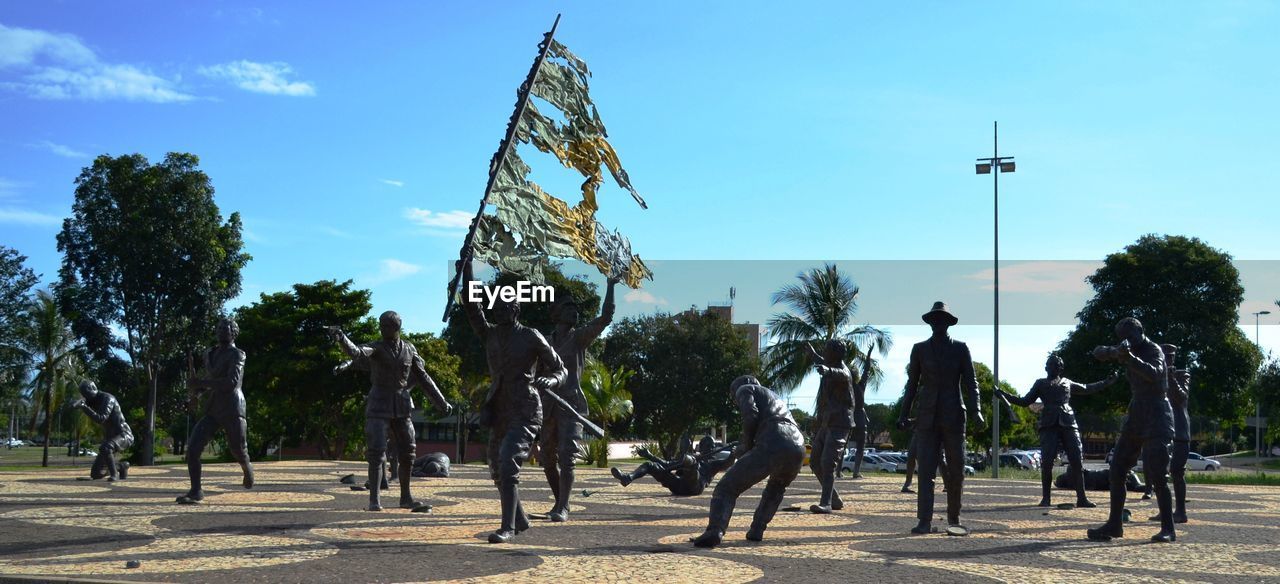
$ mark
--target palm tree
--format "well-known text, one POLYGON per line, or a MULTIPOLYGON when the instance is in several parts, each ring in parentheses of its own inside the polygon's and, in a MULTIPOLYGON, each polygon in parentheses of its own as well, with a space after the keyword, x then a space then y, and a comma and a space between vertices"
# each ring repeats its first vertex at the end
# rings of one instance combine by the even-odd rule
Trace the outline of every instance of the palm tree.
MULTIPOLYGON (((893 345, 890 332, 869 325, 853 326, 859 288, 848 275, 841 273, 833 263, 799 274, 799 283, 786 285, 772 295, 772 304, 784 304, 790 311, 772 316, 766 323, 769 334, 776 341, 763 352, 765 375, 772 388, 785 395, 793 391, 810 372, 812 361, 806 344, 812 344, 821 353, 823 344, 832 339, 844 340, 849 347, 846 360, 857 376, 873 351, 885 356, 893 345)), ((870 364, 870 386, 874 385, 884 375, 873 359, 870 364)))
POLYGON ((48 467, 48 453, 52 423, 56 388, 78 370, 77 347, 68 323, 61 313, 53 296, 48 291, 40 290, 27 308, 26 317, 18 348, 33 365, 36 374, 32 382, 34 408, 31 425, 34 430, 38 416, 43 412, 44 420, 44 445, 42 466, 48 467))
POLYGON ((620 366, 612 371, 604 363, 594 359, 589 359, 585 366, 583 374, 583 390, 588 403, 589 412, 599 420, 600 425, 606 435, 600 439, 603 445, 602 452, 595 461, 599 468, 608 468, 608 424, 621 420, 632 413, 631 393, 626 389, 626 384, 635 372, 620 366))

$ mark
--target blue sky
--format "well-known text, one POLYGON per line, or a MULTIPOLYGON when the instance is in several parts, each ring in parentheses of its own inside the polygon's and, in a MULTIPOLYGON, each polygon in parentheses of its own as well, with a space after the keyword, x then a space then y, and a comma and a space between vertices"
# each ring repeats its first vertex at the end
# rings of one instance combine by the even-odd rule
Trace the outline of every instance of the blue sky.
MULTIPOLYGON (((593 96, 626 168, 651 209, 641 211, 624 191, 611 186, 602 191, 600 219, 630 237, 637 253, 652 260, 979 260, 991 257, 991 179, 973 175, 973 159, 991 154, 991 120, 1001 123, 1001 154, 1017 156, 1018 172, 1001 180, 1001 257, 1013 260, 1097 260, 1149 232, 1195 235, 1243 260, 1276 260, 1275 197, 1279 166, 1280 6, 1271 2, 903 3, 833 2, 786 6, 765 2, 644 3, 531 2, 490 4, 394 3, 355 7, 345 3, 3 3, 0 10, 0 243, 19 249, 48 282, 59 265, 54 236, 73 199, 73 178, 98 154, 194 152, 214 182, 222 211, 243 213, 250 263, 240 304, 299 282, 350 278, 374 291, 376 310, 397 309, 414 330, 438 330, 446 272, 484 187, 489 162, 540 37, 559 11, 564 14, 557 37, 591 65, 593 96)), ((1064 327, 1024 325, 1005 332, 1002 375, 1027 388, 1064 327)), ((699 304, 720 299, 700 290, 684 298, 632 295, 622 314, 699 304)), ((552 192, 571 199, 575 176, 530 152, 536 178, 552 192)), ((755 293, 753 321, 767 317, 767 296, 780 282, 723 282, 755 293)), ((1245 311, 1273 308, 1280 289, 1259 285, 1248 289, 1245 311)), ((963 330, 979 360, 991 360, 990 326, 963 330)), ((921 330, 899 325, 893 366, 921 330)), ((928 280, 918 283, 928 298, 959 295, 928 280)), ((1262 331, 1264 347, 1280 343, 1273 324, 1262 331)), ((878 399, 897 397, 892 379, 878 399)))

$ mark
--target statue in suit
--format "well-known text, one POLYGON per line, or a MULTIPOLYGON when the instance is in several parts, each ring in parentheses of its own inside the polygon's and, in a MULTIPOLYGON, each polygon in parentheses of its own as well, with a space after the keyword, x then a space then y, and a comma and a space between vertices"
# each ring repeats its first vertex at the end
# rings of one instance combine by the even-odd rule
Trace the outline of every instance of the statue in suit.
POLYGON ((1041 471, 1042 487, 1042 498, 1038 506, 1050 506, 1054 462, 1060 443, 1068 459, 1068 473, 1075 477, 1077 488, 1077 507, 1093 508, 1097 505, 1088 500, 1084 488, 1082 458, 1082 439, 1070 400, 1073 395, 1082 395, 1096 392, 1118 381, 1118 375, 1106 380, 1083 385, 1062 376, 1065 365, 1061 357, 1055 354, 1049 356, 1045 366, 1047 377, 1037 380, 1025 396, 1010 395, 1002 390, 997 394, 1007 403, 1028 407, 1038 399, 1045 406, 1040 415, 1039 427, 1042 455, 1041 471))
POLYGON ((1115 334, 1122 342, 1115 346, 1098 346, 1093 351, 1093 357, 1103 361, 1113 361, 1124 365, 1132 396, 1114 451, 1110 467, 1110 511, 1108 521, 1099 527, 1087 530, 1088 539, 1104 541, 1123 536, 1122 514, 1126 499, 1125 476, 1136 464, 1139 456, 1143 457, 1144 470, 1155 491, 1160 512, 1161 530, 1151 540, 1157 542, 1172 542, 1176 540, 1172 512, 1172 496, 1167 481, 1171 442, 1174 437, 1174 415, 1167 393, 1167 375, 1164 354, 1159 345, 1144 335, 1144 327, 1136 318, 1126 317, 1116 324, 1115 334))
POLYGON ((930 533, 934 499, 934 481, 943 451, 948 465, 943 480, 947 497, 947 520, 949 525, 965 533, 960 523, 960 515, 966 454, 966 416, 977 430, 984 422, 979 407, 978 387, 972 359, 967 345, 950 337, 947 330, 959 321, 940 300, 921 319, 934 329, 930 339, 913 345, 908 370, 908 380, 898 426, 904 429, 913 425, 908 415, 914 405, 916 412, 914 435, 918 452, 919 478, 917 513, 918 524, 910 531, 914 534, 930 533))

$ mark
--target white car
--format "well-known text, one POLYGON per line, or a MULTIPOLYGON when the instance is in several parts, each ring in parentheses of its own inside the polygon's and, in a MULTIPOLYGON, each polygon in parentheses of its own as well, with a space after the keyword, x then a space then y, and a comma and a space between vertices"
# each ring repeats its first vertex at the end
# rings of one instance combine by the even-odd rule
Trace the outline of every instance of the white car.
MULTIPOLYGON (((864 453, 862 467, 864 470, 881 471, 891 471, 896 467, 896 463, 883 458, 876 454, 864 453)), ((847 455, 841 465, 842 471, 853 472, 856 461, 856 451, 847 455)))
MULTIPOLYGON (((1222 465, 1218 460, 1204 457, 1198 453, 1190 452, 1186 464, 1186 469, 1190 471, 1215 471, 1220 469, 1222 465)), ((1140 458, 1134 469, 1135 472, 1143 472, 1143 465, 1140 458)))
POLYGON ((25 442, 23 440, 16 438, 7 439, 5 445, 10 448, 15 448, 25 446, 25 442))

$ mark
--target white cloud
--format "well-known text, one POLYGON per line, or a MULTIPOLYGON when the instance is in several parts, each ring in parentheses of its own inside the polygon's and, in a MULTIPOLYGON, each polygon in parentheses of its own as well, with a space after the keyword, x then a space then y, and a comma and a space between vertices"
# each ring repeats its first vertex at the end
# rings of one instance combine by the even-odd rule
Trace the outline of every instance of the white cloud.
POLYGON ((26 185, 23 183, 0 177, 0 199, 16 199, 19 189, 26 185))
POLYGON ((88 157, 88 154, 75 150, 68 146, 52 142, 48 140, 43 140, 37 143, 31 145, 33 146, 47 150, 59 156, 70 158, 75 158, 79 159, 88 157))
POLYGON ((407 208, 404 214, 406 218, 419 225, 426 227, 453 229, 468 229, 475 214, 459 210, 440 212, 434 212, 429 210, 416 208, 407 208))
MULTIPOLYGON (((1000 292, 1059 293, 1080 293, 1089 291, 1085 278, 1095 272, 1099 266, 1097 262, 1041 261, 1015 264, 1001 267, 1000 274, 1000 292)), ((981 288, 985 290, 993 290, 994 269, 986 269, 964 276, 968 279, 985 281, 981 288)))
POLYGON ((0 224, 14 224, 36 226, 59 226, 62 222, 62 218, 57 216, 21 209, 5 208, 0 208, 0 224))
POLYGON ((379 265, 379 271, 375 275, 364 278, 365 283, 369 285, 376 285, 402 279, 418 273, 422 270, 421 266, 395 259, 382 259, 379 265))
POLYGON ((63 100, 74 99, 96 101, 110 100, 141 101, 161 103, 189 101, 195 97, 178 90, 174 82, 132 65, 103 63, 94 51, 73 35, 0 25, 0 70, 11 69, 19 72, 17 80, 0 81, 0 87, 21 92, 38 99, 63 100))
POLYGON ((396 187, 403 187, 405 183, 403 181, 388 179, 379 179, 379 181, 385 184, 396 187))
POLYGON ((656 297, 650 292, 643 290, 630 290, 623 297, 624 302, 630 303, 654 305, 657 306, 665 306, 669 302, 664 298, 660 297, 656 297))
POLYGON ((318 226, 321 232, 331 236, 344 239, 353 239, 353 236, 348 232, 329 226, 318 226))
POLYGON ((295 73, 289 64, 281 62, 261 63, 245 60, 240 60, 227 63, 199 68, 197 72, 208 77, 231 82, 240 88, 248 91, 273 95, 298 96, 315 96, 315 88, 312 83, 287 79, 295 73))

